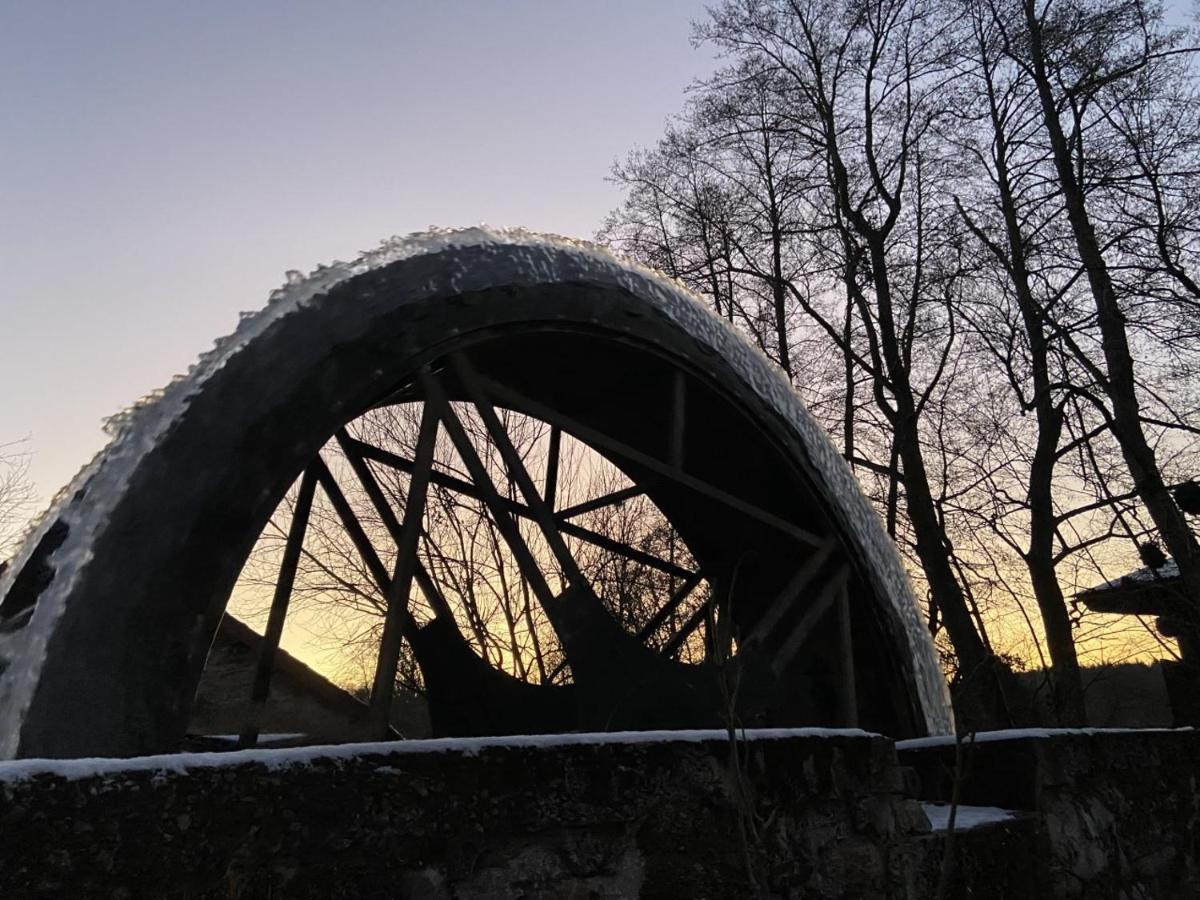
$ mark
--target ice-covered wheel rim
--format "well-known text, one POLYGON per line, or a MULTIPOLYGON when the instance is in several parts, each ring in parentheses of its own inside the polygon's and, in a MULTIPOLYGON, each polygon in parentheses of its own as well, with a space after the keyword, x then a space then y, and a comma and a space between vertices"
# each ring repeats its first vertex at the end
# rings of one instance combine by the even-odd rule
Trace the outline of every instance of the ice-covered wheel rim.
MULTIPOLYGON (((421 399, 447 430, 449 400, 530 414, 591 445, 645 490, 685 539, 706 579, 724 588, 746 671, 760 672, 769 697, 746 696, 747 725, 859 724, 902 737, 943 732, 951 725, 943 678, 897 555, 840 457, 775 366, 674 282, 587 245, 536 235, 475 229, 394 240, 351 264, 337 264, 293 280, 192 369, 120 422, 111 445, 79 475, 29 537, 0 583, 0 757, 138 754, 177 748, 212 636, 246 556, 282 497, 345 424, 380 403, 421 399), (729 579, 731 560, 740 560, 737 579, 729 579)), ((572 596, 541 598, 563 610, 555 625, 575 673, 576 699, 552 727, 680 727, 717 714, 709 700, 667 703, 685 690, 656 668, 623 685, 627 695, 647 679, 666 685, 637 709, 613 710, 603 698, 633 650, 618 643, 581 584, 572 596)), ((540 527, 553 532, 542 495, 521 497, 540 527)))

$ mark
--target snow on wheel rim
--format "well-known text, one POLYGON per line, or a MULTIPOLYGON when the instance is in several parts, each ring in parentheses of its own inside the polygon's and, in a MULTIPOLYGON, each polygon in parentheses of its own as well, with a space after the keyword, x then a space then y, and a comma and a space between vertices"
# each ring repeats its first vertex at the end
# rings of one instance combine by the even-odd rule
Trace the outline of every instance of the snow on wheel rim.
POLYGON ((84 639, 62 633, 74 595, 93 558, 93 545, 122 499, 124 488, 218 374, 289 317, 327 302, 331 293, 360 277, 407 267, 428 278, 416 263, 437 261, 436 283, 411 284, 413 295, 435 290, 444 298, 487 286, 486 260, 493 260, 530 285, 587 283, 631 295, 734 372, 797 441, 811 476, 835 516, 841 535, 860 562, 909 668, 908 680, 926 734, 948 733, 953 728, 947 690, 930 637, 897 554, 851 472, 820 425, 814 421, 776 365, 677 282, 590 244, 517 230, 470 229, 429 232, 390 240, 352 262, 319 267, 306 278, 292 272, 261 311, 243 317, 234 333, 216 342, 185 374, 107 423, 112 441, 65 488, 29 534, 0 580, 0 612, 23 577, 28 581, 36 564, 53 570, 29 611, 0 625, 0 759, 25 755, 23 737, 55 641, 84 639), (37 550, 62 535, 61 544, 49 554, 37 550))

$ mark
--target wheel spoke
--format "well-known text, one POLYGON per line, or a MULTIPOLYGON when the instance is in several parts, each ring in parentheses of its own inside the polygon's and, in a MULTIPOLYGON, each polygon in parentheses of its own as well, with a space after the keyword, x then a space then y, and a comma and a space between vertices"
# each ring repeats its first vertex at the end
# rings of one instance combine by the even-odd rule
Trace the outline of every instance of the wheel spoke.
POLYGON ((762 642, 778 624, 806 588, 817 578, 836 546, 834 541, 828 540, 804 562, 760 618, 747 640, 747 645, 762 642))
POLYGON ((663 647, 661 652, 666 656, 671 657, 676 655, 693 632, 705 621, 709 611, 707 603, 697 608, 678 630, 671 636, 663 647))
POLYGON ((550 429, 545 488, 544 494, 546 506, 553 512, 556 505, 558 474, 560 461, 562 431, 557 426, 551 425, 550 429))
POLYGON ((638 485, 633 485, 569 507, 555 514, 556 519, 565 520, 609 506, 619 504, 627 500, 645 493, 644 487, 638 485))
POLYGON ((455 352, 451 358, 455 373, 479 414, 492 440, 498 448, 510 478, 515 482, 551 550, 569 585, 583 587, 587 584, 568 547, 551 510, 540 495, 519 454, 513 445, 491 402, 486 395, 475 372, 464 354, 455 352))
POLYGON ((430 471, 432 466, 438 426, 437 414, 427 406, 422 416, 415 455, 415 464, 397 543, 396 565, 386 597, 387 607, 370 702, 369 714, 372 728, 381 739, 386 739, 390 730, 390 711, 403 629, 412 616, 408 609, 409 594, 415 572, 420 566, 417 556, 418 542, 421 536, 430 471))
POLYGON ((315 493, 316 475, 311 468, 303 473, 298 490, 266 627, 261 642, 250 699, 250 707, 246 722, 239 736, 238 746, 242 748, 256 746, 263 712, 269 695, 275 657, 281 637, 291 597, 315 493))
POLYGON ((696 572, 685 578, 683 583, 672 595, 666 604, 657 611, 651 618, 639 631, 637 637, 643 641, 657 631, 678 608, 692 591, 696 588, 703 579, 702 573, 696 572))
POLYGON ((390 575, 329 468, 319 454, 312 464, 319 484, 333 506, 340 520, 372 578, 380 594, 386 596, 390 582, 390 575))
POLYGON ((672 466, 682 471, 684 467, 684 453, 686 430, 686 417, 687 383, 685 373, 679 369, 673 371, 672 382, 672 413, 668 460, 672 466))
MULTIPOLYGON (((568 521, 558 521, 558 528, 563 534, 595 545, 675 577, 687 579, 696 574, 678 565, 568 521)), ((367 459, 410 473, 414 465, 412 461, 384 449, 352 438, 347 438, 348 446, 367 459)), ((435 469, 430 476, 432 483, 464 495, 486 502, 483 491, 472 483, 435 469)), ((529 519, 534 519, 533 511, 523 504, 497 494, 496 501, 505 512, 529 519)))
MULTIPOLYGON (((385 496, 361 451, 365 445, 351 438, 343 427, 336 435, 340 448, 353 469, 397 547, 401 544, 401 526, 391 505, 385 496)), ((453 613, 442 592, 418 557, 415 561, 415 578, 435 615, 453 618, 453 613)), ((405 470, 411 474, 415 468, 415 463, 410 463, 410 467, 405 470)))
POLYGON ((596 449, 635 463, 658 475, 682 485, 700 494, 787 534, 800 542, 815 546, 822 542, 818 536, 776 515, 685 472, 673 465, 612 438, 602 432, 570 418, 545 405, 491 380, 484 380, 484 385, 492 396, 509 408, 541 419, 551 424, 556 424, 571 435, 596 449))
POLYGON ((855 728, 858 724, 857 691, 853 642, 849 586, 844 583, 839 592, 837 603, 837 610, 839 630, 839 696, 838 709, 842 726, 855 728))
POLYGON ((474 483, 473 488, 488 509, 497 528, 508 545, 522 574, 531 586, 543 609, 547 609, 555 598, 540 568, 524 540, 502 497, 497 490, 476 450, 438 380, 426 370, 421 373, 420 379, 427 407, 431 406, 439 417, 474 483))
POLYGON ((776 674, 782 674, 803 645, 808 639, 817 625, 834 604, 849 578, 849 568, 843 564, 825 584, 817 596, 798 622, 777 653, 772 656, 771 664, 776 674))

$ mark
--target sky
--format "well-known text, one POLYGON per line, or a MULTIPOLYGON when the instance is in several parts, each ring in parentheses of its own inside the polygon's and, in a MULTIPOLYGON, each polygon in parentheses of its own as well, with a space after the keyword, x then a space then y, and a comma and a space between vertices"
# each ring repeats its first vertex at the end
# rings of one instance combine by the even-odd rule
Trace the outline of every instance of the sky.
POLYGON ((239 311, 259 308, 288 271, 350 257, 385 237, 437 226, 514 225, 589 238, 621 197, 605 178, 613 162, 637 144, 652 144, 682 102, 687 83, 713 68, 711 53, 690 46, 691 21, 704 17, 702 0, 514 0, 439 2, 236 2, 0 0, 0 444, 23 439, 41 506, 106 442, 101 421, 180 373, 217 337, 234 329, 239 311))
MULTIPOLYGON (((690 45, 691 22, 705 17, 704 0, 394 0, 390 2, 116 0, 0 0, 0 447, 17 440, 26 452, 40 510, 107 441, 101 422, 181 373, 217 337, 234 329, 240 311, 258 309, 288 271, 350 257, 389 236, 437 226, 512 225, 590 238, 621 196, 605 179, 613 162, 635 146, 652 144, 683 102, 686 85, 715 66, 711 51, 690 45)), ((1182 24, 1193 0, 1174 0, 1169 11, 1182 24)))

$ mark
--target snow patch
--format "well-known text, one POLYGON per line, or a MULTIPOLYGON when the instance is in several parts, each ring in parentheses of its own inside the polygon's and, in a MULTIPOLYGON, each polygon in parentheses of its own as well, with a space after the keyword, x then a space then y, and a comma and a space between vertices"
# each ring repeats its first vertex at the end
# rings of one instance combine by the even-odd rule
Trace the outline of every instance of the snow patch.
POLYGON ((1170 559, 1161 566, 1157 568, 1146 567, 1101 584, 1091 587, 1079 593, 1083 595, 1128 587, 1134 587, 1161 581, 1172 580, 1178 578, 1180 574, 1177 561, 1170 559))
MULTIPOLYGON (((269 742, 293 740, 299 740, 307 737, 308 735, 304 733, 269 733, 258 735, 258 742, 269 742)), ((221 734, 209 735, 196 735, 200 738, 217 741, 237 742, 241 736, 237 734, 221 734)))
MULTIPOLYGON (((490 748, 550 748, 590 745, 627 745, 665 743, 716 743, 729 741, 729 731, 720 729, 558 734, 375 742, 279 749, 251 749, 227 752, 183 753, 121 759, 99 758, 64 760, 32 759, 0 762, 0 782, 25 780, 45 775, 74 780, 100 775, 151 771, 161 773, 185 774, 189 769, 212 768, 258 763, 271 770, 309 764, 317 760, 341 761, 372 755, 394 756, 428 753, 454 753, 472 757, 490 748)), ((813 738, 872 738, 880 735, 859 729, 819 728, 779 728, 775 729, 741 729, 736 732, 738 740, 759 741, 813 738)))
MULTIPOLYGON (((1059 736, 1082 735, 1160 733, 1167 732, 1190 732, 1196 730, 1190 727, 1174 729, 1168 728, 1117 728, 1026 728, 977 732, 963 740, 964 747, 968 747, 975 743, 987 743, 1027 739, 1045 739, 1059 736)), ((898 751, 955 746, 956 738, 951 735, 945 735, 896 741, 895 747, 898 751)))
MULTIPOLYGON (((995 807, 958 805, 955 811, 954 831, 966 830, 978 827, 996 824, 1016 818, 1015 812, 995 807)), ((951 808, 950 804, 934 803, 923 803, 922 806, 934 832, 948 832, 951 808)))

